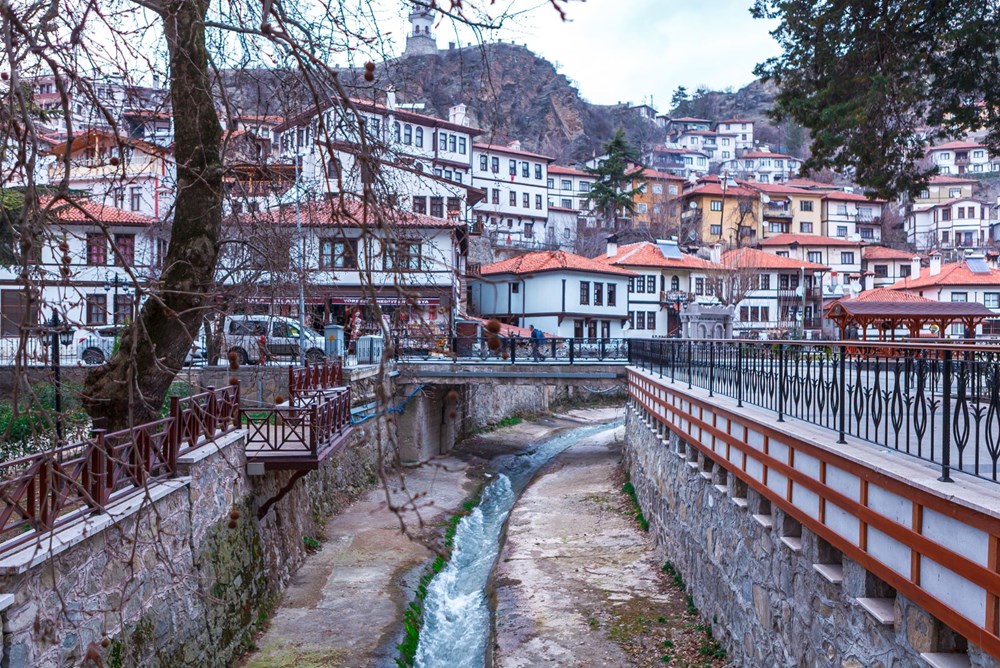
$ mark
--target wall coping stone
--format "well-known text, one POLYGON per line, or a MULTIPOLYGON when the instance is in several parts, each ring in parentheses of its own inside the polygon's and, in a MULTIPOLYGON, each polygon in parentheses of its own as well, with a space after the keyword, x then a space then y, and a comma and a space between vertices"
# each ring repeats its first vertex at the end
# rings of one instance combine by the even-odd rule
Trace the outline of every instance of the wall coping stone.
POLYGON ((46 533, 34 542, 24 545, 18 550, 0 558, 0 575, 6 576, 20 574, 46 561, 123 520, 165 497, 190 485, 191 477, 182 477, 157 482, 124 499, 115 502, 106 507, 105 512, 89 516, 51 533, 46 533))
POLYGON ((0 595, 0 611, 3 611, 12 606, 15 600, 14 594, 5 593, 0 595))
POLYGON ((688 389, 679 383, 671 385, 669 380, 635 367, 628 369, 678 395, 708 403, 728 412, 737 419, 757 423, 790 439, 804 442, 814 447, 837 455, 855 464, 947 501, 970 508, 984 515, 1000 520, 1000 485, 965 473, 954 467, 950 473, 956 482, 942 482, 937 479, 940 474, 940 467, 876 445, 863 442, 847 434, 847 444, 834 444, 837 432, 790 417, 785 417, 785 422, 777 423, 773 417, 777 413, 746 404, 739 408, 735 399, 719 395, 709 396, 708 391, 701 388, 688 389))
POLYGON ((890 598, 873 598, 863 597, 855 599, 857 603, 877 621, 881 624, 886 625, 893 625, 895 621, 895 612, 894 599, 890 598))
POLYGON ((926 662, 930 668, 971 668, 971 661, 967 653, 921 653, 920 657, 926 662))
POLYGON ((844 577, 844 570, 842 565, 838 564, 813 564, 813 569, 825 579, 832 584, 842 584, 844 577))
POLYGON ((178 465, 192 465, 202 461, 220 452, 224 449, 229 447, 239 440, 245 438, 248 430, 240 428, 219 438, 204 444, 193 450, 183 455, 178 456, 177 461, 178 465))

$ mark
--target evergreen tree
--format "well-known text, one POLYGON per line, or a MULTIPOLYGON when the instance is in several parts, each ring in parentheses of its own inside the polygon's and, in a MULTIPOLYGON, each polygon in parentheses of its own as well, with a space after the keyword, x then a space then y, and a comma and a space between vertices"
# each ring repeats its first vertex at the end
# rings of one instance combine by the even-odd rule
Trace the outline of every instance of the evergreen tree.
POLYGON ((684 86, 678 86, 673 93, 671 100, 671 106, 672 112, 676 115, 683 115, 687 113, 686 109, 691 97, 684 86))
POLYGON ((753 12, 757 18, 779 18, 781 22, 772 34, 782 46, 783 54, 758 66, 756 74, 780 85, 774 116, 779 120, 789 117, 811 131, 811 156, 805 167, 812 169, 830 168, 854 172, 856 180, 878 196, 891 197, 901 192, 917 193, 934 170, 920 168, 928 143, 986 128, 986 142, 994 152, 1000 152, 1000 16, 995 3, 978 0, 932 0, 924 2, 865 0, 814 3, 810 0, 756 0, 753 12))
POLYGON ((604 156, 595 167, 585 170, 596 178, 592 185, 588 199, 592 211, 613 226, 617 218, 632 215, 635 210, 635 196, 641 191, 642 185, 632 186, 643 179, 644 171, 641 167, 636 168, 638 156, 635 150, 626 139, 623 131, 620 127, 613 137, 604 147, 604 156))

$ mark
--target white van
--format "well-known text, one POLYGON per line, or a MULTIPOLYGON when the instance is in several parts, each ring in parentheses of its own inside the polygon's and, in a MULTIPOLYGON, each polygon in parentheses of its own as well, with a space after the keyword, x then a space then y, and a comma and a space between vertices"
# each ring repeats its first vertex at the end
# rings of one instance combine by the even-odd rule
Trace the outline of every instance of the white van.
MULTIPOLYGON (((237 353, 240 364, 256 363, 263 358, 284 357, 298 358, 300 354, 300 329, 298 321, 289 317, 262 315, 239 315, 226 317, 224 331, 225 350, 237 353)), ((303 336, 306 360, 311 363, 322 361, 325 357, 323 337, 306 327, 303 336)))

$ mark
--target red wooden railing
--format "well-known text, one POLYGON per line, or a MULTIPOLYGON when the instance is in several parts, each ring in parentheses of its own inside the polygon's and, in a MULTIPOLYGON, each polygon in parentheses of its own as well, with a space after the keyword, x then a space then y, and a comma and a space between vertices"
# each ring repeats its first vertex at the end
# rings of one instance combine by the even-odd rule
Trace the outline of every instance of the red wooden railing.
POLYGON ((324 360, 323 362, 312 365, 307 364, 301 367, 290 367, 288 383, 289 393, 289 405, 293 406, 307 404, 315 400, 317 394, 329 389, 343 386, 342 363, 338 360, 334 362, 324 360))
POLYGON ((307 406, 298 406, 267 408, 257 408, 241 411, 244 425, 248 432, 247 443, 248 454, 255 452, 268 452, 293 458, 298 457, 315 460, 341 437, 350 426, 351 396, 350 387, 336 393, 326 393, 307 406))
POLYGON ((86 515, 103 512, 108 504, 139 492, 152 482, 168 478, 176 474, 178 456, 238 428, 239 386, 228 386, 183 399, 171 399, 169 417, 116 432, 95 430, 89 439, 6 462, 0 463, 0 539, 9 538, 0 545, 0 553, 36 540, 39 533, 62 527, 86 515))

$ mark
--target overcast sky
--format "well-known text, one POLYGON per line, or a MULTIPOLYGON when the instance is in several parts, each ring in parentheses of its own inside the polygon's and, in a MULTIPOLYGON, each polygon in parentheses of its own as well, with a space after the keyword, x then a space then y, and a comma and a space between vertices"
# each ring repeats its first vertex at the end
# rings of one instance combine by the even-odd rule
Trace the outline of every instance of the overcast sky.
MULTIPOLYGON (((648 102, 651 95, 655 107, 666 112, 672 92, 680 84, 692 91, 702 84, 714 89, 739 88, 753 80, 753 66, 780 51, 769 33, 776 23, 753 19, 748 11, 753 0, 599 0, 573 1, 567 9, 568 21, 563 24, 545 0, 506 0, 515 11, 526 11, 505 25, 495 38, 527 44, 532 50, 558 65, 560 72, 576 82, 583 96, 593 103, 609 104, 621 101, 648 102)), ((448 41, 470 41, 470 33, 457 38, 455 30, 449 23, 438 24, 438 45, 446 49, 448 41)))

